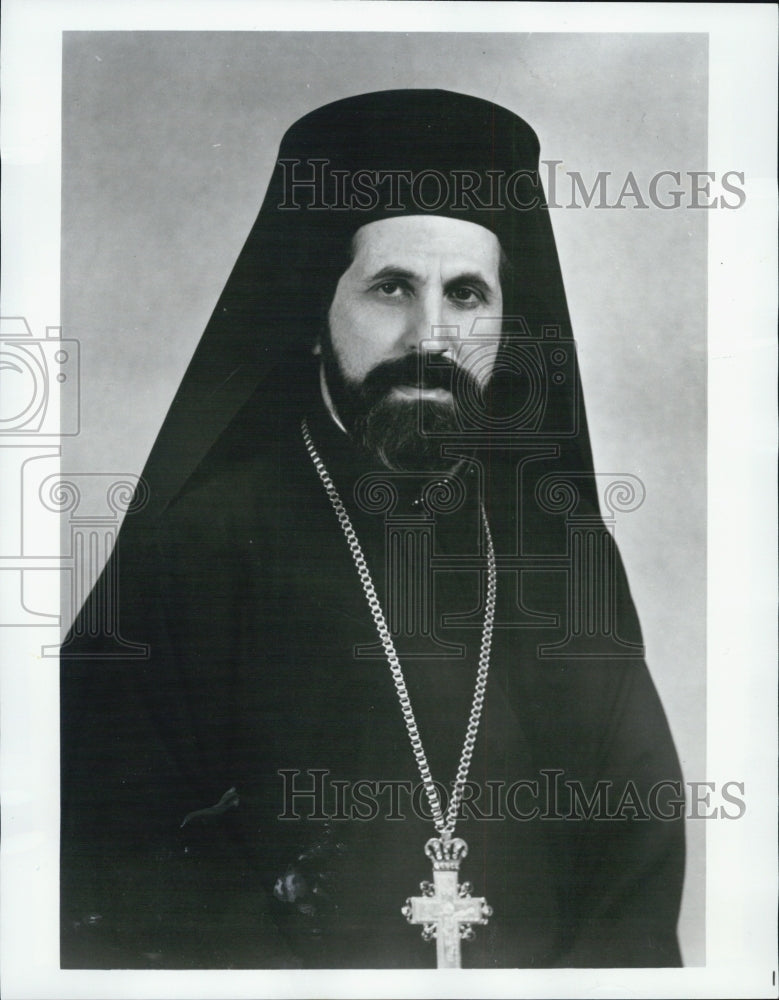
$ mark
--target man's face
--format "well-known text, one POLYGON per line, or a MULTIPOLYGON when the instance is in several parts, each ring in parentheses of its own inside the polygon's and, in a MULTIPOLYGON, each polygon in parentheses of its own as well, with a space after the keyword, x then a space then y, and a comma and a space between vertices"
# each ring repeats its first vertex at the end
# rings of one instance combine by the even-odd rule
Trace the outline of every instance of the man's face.
POLYGON ((369 223, 356 232, 352 263, 339 280, 329 312, 329 337, 324 350, 327 383, 337 410, 348 431, 392 468, 435 468, 440 439, 419 433, 419 427, 456 430, 454 394, 459 390, 479 394, 491 377, 501 333, 502 296, 499 275, 501 249, 495 234, 476 224, 446 217, 404 216, 369 223), (426 409, 424 422, 420 421, 421 407, 426 409), (420 365, 422 351, 427 361, 420 365))

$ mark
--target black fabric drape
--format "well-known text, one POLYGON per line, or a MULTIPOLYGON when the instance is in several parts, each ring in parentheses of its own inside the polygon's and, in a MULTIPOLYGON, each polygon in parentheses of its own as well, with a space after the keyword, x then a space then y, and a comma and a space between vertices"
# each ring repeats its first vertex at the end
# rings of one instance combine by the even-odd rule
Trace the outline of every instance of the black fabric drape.
MULTIPOLYGON (((311 349, 356 228, 390 212, 283 211, 285 161, 327 157, 337 169, 537 170, 538 140, 522 119, 487 102, 438 90, 362 95, 313 112, 286 133, 262 209, 202 339, 144 471, 150 502, 126 521, 104 577, 115 579, 122 636, 149 647, 146 659, 123 656, 89 625, 102 619, 104 587, 96 587, 63 647, 61 670, 61 919, 63 967, 168 968, 427 967, 435 952, 399 914, 404 901, 430 873, 422 848, 433 827, 405 800, 402 820, 388 816, 386 793, 377 817, 343 819, 332 796, 361 782, 419 782, 386 660, 355 652, 376 642, 376 633, 350 554, 300 436, 304 417, 354 520, 382 600, 386 602, 386 512, 372 513, 354 496, 362 477, 377 472, 334 426, 321 403, 311 349), (300 791, 321 775, 329 797, 324 811, 285 817, 291 772, 300 791)), ((575 817, 568 781, 591 793, 600 780, 647 803, 656 784, 682 780, 665 717, 642 656, 640 629, 619 554, 600 517, 575 350, 548 213, 542 203, 532 209, 462 215, 497 232, 509 263, 504 278, 505 333, 498 365, 507 371, 495 411, 522 414, 508 433, 482 427, 465 435, 461 506, 434 514, 434 622, 449 654, 428 658, 398 639, 409 689, 434 776, 446 785, 454 776, 473 690, 481 628, 482 547, 478 501, 485 502, 499 563, 497 626, 485 709, 470 775, 481 798, 457 825, 471 849, 462 874, 494 907, 494 917, 463 950, 464 965, 509 967, 678 965, 675 929, 685 863, 682 819, 575 817), (575 514, 597 540, 610 628, 572 635, 571 505, 555 503, 555 475, 576 489, 575 514), (514 786, 514 802, 492 819, 486 793, 514 786), (541 813, 532 818, 533 798, 518 782, 539 782, 541 813), (543 791, 557 773, 562 785, 553 809, 543 791)), ((413 519, 424 482, 398 485, 398 502, 413 519)))

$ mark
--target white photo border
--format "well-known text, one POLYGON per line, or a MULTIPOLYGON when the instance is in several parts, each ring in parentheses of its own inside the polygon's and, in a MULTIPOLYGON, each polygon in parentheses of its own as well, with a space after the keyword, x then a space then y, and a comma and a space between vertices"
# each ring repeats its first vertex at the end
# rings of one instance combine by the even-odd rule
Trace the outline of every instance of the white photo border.
MULTIPOLYGON (((2 315, 25 315, 36 332, 59 323, 61 86, 62 31, 271 30, 385 31, 705 32, 709 38, 709 169, 719 176, 735 164, 745 173, 746 202, 739 211, 709 213, 708 702, 707 780, 718 783, 743 776, 750 806, 739 822, 707 825, 707 963, 703 968, 642 970, 551 970, 430 972, 243 972, 60 971, 58 967, 58 686, 56 660, 43 664, 39 649, 51 640, 51 628, 2 629, 1 770, 4 812, 0 912, 0 973, 8 998, 344 996, 535 997, 610 995, 699 997, 776 997, 776 637, 775 319, 776 315, 776 7, 768 4, 532 4, 296 2, 288 5, 240 0, 85 0, 4 0, 2 67, 3 242, 2 315)), ((7 486, 0 493, 6 526, 23 501, 7 486)), ((29 457, 25 450, 0 453, 3 469, 29 457)), ((57 456, 57 438, 52 436, 47 455, 57 456)))

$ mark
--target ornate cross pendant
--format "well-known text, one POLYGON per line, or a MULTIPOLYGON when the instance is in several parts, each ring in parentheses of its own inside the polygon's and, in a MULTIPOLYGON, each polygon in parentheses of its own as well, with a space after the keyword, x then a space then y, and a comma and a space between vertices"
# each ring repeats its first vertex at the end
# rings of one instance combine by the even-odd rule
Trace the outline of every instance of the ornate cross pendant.
POLYGON ((436 939, 437 968, 461 968, 461 940, 471 940, 474 936, 473 924, 486 924, 493 911, 484 898, 471 896, 472 886, 467 882, 459 885, 457 881, 460 862, 466 857, 468 848, 465 840, 444 835, 442 839, 432 838, 425 844, 425 853, 433 864, 433 882, 425 881, 419 884, 423 895, 408 898, 401 910, 410 924, 423 924, 422 936, 424 940, 436 939))

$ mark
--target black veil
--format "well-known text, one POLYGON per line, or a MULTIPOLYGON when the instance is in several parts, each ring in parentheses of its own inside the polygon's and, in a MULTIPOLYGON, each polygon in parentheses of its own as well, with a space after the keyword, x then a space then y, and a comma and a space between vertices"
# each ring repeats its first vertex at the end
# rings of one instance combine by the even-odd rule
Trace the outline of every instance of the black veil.
MULTIPOLYGON (((358 908, 374 901, 359 879, 375 872, 356 848, 354 868, 335 860, 356 918, 333 952, 303 910, 281 913, 274 880, 301 829, 279 825, 274 783, 287 761, 319 761, 323 745, 348 776, 384 766, 408 775, 409 753, 384 659, 354 663, 343 652, 376 639, 353 566, 300 439, 300 420, 322 406, 314 347, 358 228, 392 216, 438 214, 477 223, 496 233, 502 249, 503 332, 487 409, 463 415, 462 430, 483 473, 485 499, 504 582, 490 698, 478 752, 507 776, 560 768, 583 781, 636 782, 641 795, 658 780, 679 781, 679 767, 665 718, 643 661, 640 627, 617 549, 601 515, 571 324, 552 228, 539 175, 539 139, 520 117, 483 99, 439 90, 399 90, 359 95, 316 109, 294 124, 284 136, 263 204, 195 352, 144 469, 143 481, 107 566, 61 649, 62 959, 65 967, 263 967, 429 965, 431 953, 400 920, 394 881, 379 882, 386 918, 371 945, 358 908)), ((641 825, 501 823, 473 836, 473 855, 481 849, 500 921, 486 929, 472 961, 486 965, 675 965, 680 961, 675 934, 684 856, 682 825, 664 820, 641 825)), ((471 703, 471 675, 442 664, 417 671, 414 701, 427 728, 433 773, 455 773, 445 753, 461 744, 460 716, 440 712, 441 691, 453 706, 471 703)), ((401 828, 385 823, 373 828, 403 872, 409 863, 404 838, 424 836, 411 822, 401 828)), ((323 837, 297 856, 315 869, 340 845, 323 837)), ((334 476, 343 442, 330 427, 334 476)))
MULTIPOLYGON (((285 134, 262 207, 208 323, 150 455, 143 475, 149 494, 146 517, 164 509, 248 398, 255 395, 257 411, 273 413, 281 406, 295 411, 306 408, 313 381, 304 375, 340 274, 348 267, 351 237, 363 224, 403 214, 439 214, 477 223, 496 233, 505 256, 502 278, 506 335, 495 369, 501 373, 500 400, 492 400, 502 418, 467 428, 478 440, 489 440, 493 429, 527 442, 552 441, 566 470, 591 473, 592 459, 572 331, 551 222, 539 176, 539 142, 531 127, 512 112, 479 98, 437 90, 404 90, 373 93, 347 98, 317 109, 295 123, 285 134)), ((594 500, 593 484, 581 482, 588 500, 594 500)))

